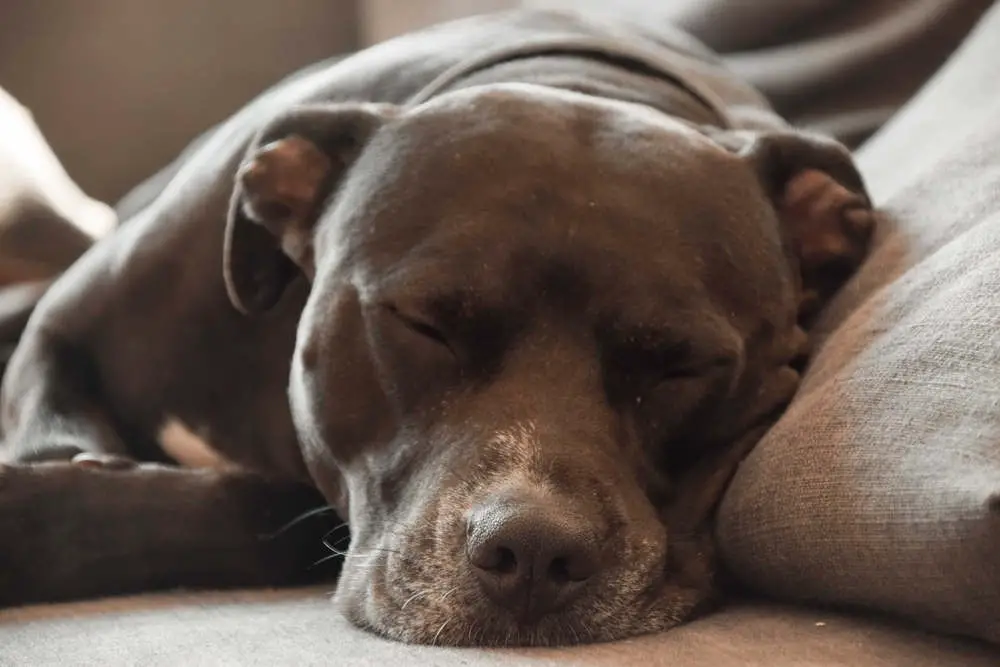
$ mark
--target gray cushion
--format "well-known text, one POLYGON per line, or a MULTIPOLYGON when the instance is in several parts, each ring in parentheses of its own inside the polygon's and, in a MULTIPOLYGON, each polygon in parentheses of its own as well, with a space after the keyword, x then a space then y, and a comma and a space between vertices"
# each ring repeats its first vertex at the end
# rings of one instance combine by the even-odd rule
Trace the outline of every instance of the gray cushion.
POLYGON ((864 606, 903 615, 930 626, 1000 642, 1000 121, 1000 8, 996 6, 940 75, 858 156, 877 201, 887 214, 873 255, 857 279, 832 306, 820 328, 823 343, 790 410, 749 457, 736 476, 722 504, 718 531, 725 557, 736 574, 754 588, 782 598, 864 606))
POLYGON ((992 667, 1000 663, 1000 652, 971 643, 922 633, 889 624, 828 613, 758 605, 742 605, 666 633, 615 643, 563 649, 500 650, 450 649, 410 646, 382 640, 348 626, 333 610, 322 589, 301 591, 153 596, 0 611, 0 665, 99 667, 130 665, 146 667, 307 666, 376 667, 422 665, 492 667, 546 666, 745 667, 813 666, 820 667, 992 667))

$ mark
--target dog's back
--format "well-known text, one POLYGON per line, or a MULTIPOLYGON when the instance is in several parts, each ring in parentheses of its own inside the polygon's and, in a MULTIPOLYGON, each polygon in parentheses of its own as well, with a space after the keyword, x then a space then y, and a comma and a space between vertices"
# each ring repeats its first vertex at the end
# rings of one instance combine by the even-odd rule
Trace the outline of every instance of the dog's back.
MULTIPOLYGON (((100 244, 49 291, 36 313, 28 338, 56 333, 76 341, 94 341, 82 349, 104 378, 104 392, 122 419, 119 429, 129 434, 130 450, 147 459, 165 460, 158 437, 169 421, 204 424, 213 445, 229 459, 290 474, 303 473, 296 460, 275 460, 274 452, 294 450, 294 436, 281 399, 295 334, 295 320, 307 290, 301 279, 268 321, 241 318, 229 305, 218 262, 223 253, 223 228, 234 175, 251 139, 272 117, 301 104, 353 101, 412 105, 455 88, 510 81, 536 83, 647 105, 695 124, 740 128, 783 124, 753 89, 732 76, 697 42, 666 26, 655 38, 631 24, 611 22, 563 12, 521 11, 461 20, 411 34, 297 75, 272 88, 201 140, 168 176, 142 188, 127 203, 133 212, 116 235, 100 244), (152 340, 136 340, 136 330, 161 332, 152 340)), ((34 373, 23 364, 7 380, 7 401, 17 403, 21 378, 34 373)))

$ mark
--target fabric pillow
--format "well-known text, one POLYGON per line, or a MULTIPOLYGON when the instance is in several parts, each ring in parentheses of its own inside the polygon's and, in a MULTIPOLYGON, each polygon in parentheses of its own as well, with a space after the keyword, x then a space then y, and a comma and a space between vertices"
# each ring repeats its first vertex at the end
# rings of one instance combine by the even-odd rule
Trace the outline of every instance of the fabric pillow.
POLYGON ((1000 642, 1000 86, 1000 6, 995 6, 952 59, 903 112, 862 150, 858 158, 879 207, 886 212, 874 253, 855 280, 832 304, 819 328, 820 345, 795 401, 739 469, 719 509, 718 533, 721 551, 734 576, 757 591, 784 599, 856 606, 907 617, 929 627, 1000 642))

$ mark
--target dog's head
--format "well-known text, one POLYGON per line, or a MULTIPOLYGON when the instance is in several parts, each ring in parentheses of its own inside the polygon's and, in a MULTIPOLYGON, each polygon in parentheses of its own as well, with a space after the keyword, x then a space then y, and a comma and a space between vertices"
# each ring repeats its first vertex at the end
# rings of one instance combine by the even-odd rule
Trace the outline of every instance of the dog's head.
POLYGON ((734 467, 796 390, 805 312, 835 290, 863 255, 868 231, 844 207, 865 205, 863 185, 843 147, 801 134, 742 134, 694 128, 648 109, 539 88, 512 85, 455 91, 411 110, 374 104, 299 109, 276 121, 260 134, 240 172, 227 232, 226 279, 234 305, 249 313, 269 309, 298 271, 313 283, 300 323, 290 385, 291 404, 305 459, 316 483, 350 525, 352 542, 335 599, 352 622, 398 640, 447 644, 549 644, 604 640, 667 628, 689 618, 713 593, 710 516, 734 467))

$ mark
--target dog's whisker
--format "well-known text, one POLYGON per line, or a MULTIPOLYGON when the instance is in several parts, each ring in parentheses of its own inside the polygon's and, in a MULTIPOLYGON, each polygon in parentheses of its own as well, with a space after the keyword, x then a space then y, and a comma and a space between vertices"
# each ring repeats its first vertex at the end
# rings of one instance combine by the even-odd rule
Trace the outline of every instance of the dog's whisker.
POLYGON ((348 559, 365 559, 369 558, 371 554, 369 552, 355 553, 348 553, 350 552, 334 549, 330 549, 331 552, 330 557, 348 559))
POLYGON ((345 540, 349 540, 349 535, 342 536, 342 537, 332 544, 331 545, 330 538, 331 534, 335 532, 335 530, 331 530, 324 535, 322 539, 322 543, 330 550, 337 550, 340 544, 342 544, 345 540))
POLYGON ((364 558, 376 553, 389 553, 406 557, 402 552, 394 549, 382 547, 373 547, 365 551, 361 551, 352 553, 348 550, 342 550, 334 547, 327 543, 323 543, 334 555, 346 558, 364 558))
POLYGON ((327 534, 329 534, 345 528, 349 528, 349 524, 345 521, 343 521, 330 529, 327 534))
POLYGON ((314 566, 326 561, 338 558, 351 562, 351 567, 355 569, 374 569, 380 567, 383 563, 379 561, 372 562, 372 557, 381 554, 394 554, 398 556, 401 563, 408 566, 414 563, 413 559, 408 555, 396 550, 385 548, 373 548, 366 551, 354 553, 333 548, 329 545, 325 545, 331 550, 331 554, 323 558, 314 566))
POLYGON ((456 585, 441 595, 439 599, 439 603, 444 603, 450 595, 457 591, 459 587, 456 585))
POLYGON ((356 570, 373 570, 378 567, 378 563, 366 563, 362 564, 354 564, 350 566, 356 570))
POLYGON ((329 535, 341 530, 345 528, 349 528, 349 524, 345 521, 344 521, 329 529, 326 534, 329 535))
POLYGON ((279 528, 275 532, 260 535, 258 539, 266 540, 273 539, 281 535, 295 526, 313 517, 336 511, 331 505, 324 505, 307 511, 295 517, 279 528))
POLYGON ((432 591, 427 590, 423 591, 420 591, 410 596, 400 607, 400 611, 404 611, 409 604, 416 599, 427 595, 432 591))
POLYGON ((449 619, 445 620, 440 627, 434 636, 432 641, 432 645, 437 645, 437 642, 441 634, 451 621, 450 617, 449 619))
POLYGON ((373 553, 390 553, 396 555, 403 555, 403 553, 399 550, 386 547, 371 547, 366 553, 372 554, 373 553))
POLYGON ((308 569, 312 569, 332 560, 339 558, 339 554, 331 554, 321 558, 310 565, 308 569))

